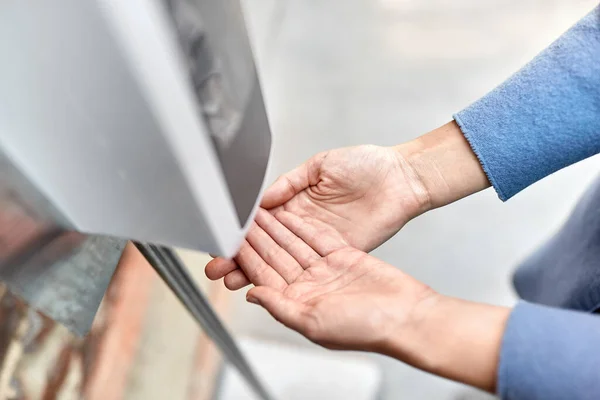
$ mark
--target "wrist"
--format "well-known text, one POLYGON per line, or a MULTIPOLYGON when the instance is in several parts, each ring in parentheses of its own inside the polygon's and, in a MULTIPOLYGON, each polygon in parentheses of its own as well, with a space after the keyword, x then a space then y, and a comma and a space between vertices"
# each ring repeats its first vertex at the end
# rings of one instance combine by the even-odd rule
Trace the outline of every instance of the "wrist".
POLYGON ((396 146, 395 149, 410 171, 410 175, 416 180, 424 192, 427 203, 425 207, 428 210, 446 205, 491 186, 479 161, 456 123, 452 121, 410 142, 396 146))
POLYGON ((511 310, 507 308, 475 303, 436 294, 425 298, 415 306, 411 318, 411 323, 401 332, 397 332, 388 342, 384 354, 398 359, 427 372, 476 387, 491 392, 495 391, 500 350, 505 327, 511 310))

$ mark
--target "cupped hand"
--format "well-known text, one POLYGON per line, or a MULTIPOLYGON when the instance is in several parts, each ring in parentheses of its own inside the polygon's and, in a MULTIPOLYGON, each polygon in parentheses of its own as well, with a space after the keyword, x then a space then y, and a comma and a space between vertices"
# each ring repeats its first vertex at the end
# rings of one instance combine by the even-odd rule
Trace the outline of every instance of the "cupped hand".
POLYGON ((315 156, 299 167, 278 179, 266 192, 261 207, 277 212, 283 210, 299 217, 323 234, 331 235, 336 231, 338 237, 352 247, 368 252, 374 249, 392 236, 409 220, 423 210, 427 197, 412 169, 399 152, 392 148, 368 145, 332 150, 315 156))
POLYGON ((396 341, 398 336, 409 331, 418 324, 419 318, 416 312, 426 299, 433 298, 436 294, 425 285, 405 274, 398 269, 359 250, 346 247, 310 263, 308 267, 290 283, 277 287, 262 286, 251 289, 247 295, 248 301, 261 305, 276 319, 290 328, 299 332, 314 342, 328 348, 385 352, 392 340, 396 341))
POLYGON ((340 248, 323 257, 314 256, 306 244, 298 244, 301 257, 297 269, 284 269, 281 263, 276 268, 251 270, 251 280, 269 282, 248 290, 247 300, 263 307, 277 320, 316 343, 329 349, 369 351, 387 355, 434 374, 465 383, 491 392, 495 391, 498 361, 503 334, 511 309, 469 302, 440 295, 424 284, 407 275, 400 270, 359 250, 348 247, 340 248))
MULTIPOLYGON (((302 240, 315 250, 317 256, 325 256, 338 249, 349 246, 368 252, 374 249, 391 237, 407 222, 428 209, 428 196, 418 177, 403 156, 394 148, 366 145, 333 150, 316 155, 300 166, 279 178, 265 193, 261 206, 275 218, 276 222, 288 228, 294 234, 282 239, 285 247, 289 247, 287 240, 302 240)), ((254 280, 253 265, 262 270, 270 265, 258 266, 257 252, 264 254, 263 264, 271 264, 277 256, 287 261, 290 269, 299 264, 296 246, 292 246, 288 254, 284 256, 281 244, 272 233, 274 221, 265 215, 265 210, 260 210, 238 255, 232 260, 217 258, 206 267, 207 276, 212 279, 225 278, 225 285, 232 290, 241 288, 251 282, 258 285, 268 283, 265 279, 254 280), (267 240, 270 234, 274 240, 267 240)))

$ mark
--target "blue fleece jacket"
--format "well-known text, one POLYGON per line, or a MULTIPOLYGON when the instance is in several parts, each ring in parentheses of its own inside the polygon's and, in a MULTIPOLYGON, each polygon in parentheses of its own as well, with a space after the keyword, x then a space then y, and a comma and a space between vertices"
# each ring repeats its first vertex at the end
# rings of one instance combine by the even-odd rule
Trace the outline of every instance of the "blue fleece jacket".
MULTIPOLYGON (((500 86, 454 117, 479 159, 490 181, 502 200, 506 200, 531 184, 560 169, 600 152, 600 5, 586 16, 532 61, 500 86)), ((589 313, 600 308, 600 182, 586 194, 567 223, 551 241, 525 262, 515 275, 516 291, 525 299, 512 310, 504 335, 498 372, 498 393, 503 399, 516 400, 600 399, 600 316, 589 313)))

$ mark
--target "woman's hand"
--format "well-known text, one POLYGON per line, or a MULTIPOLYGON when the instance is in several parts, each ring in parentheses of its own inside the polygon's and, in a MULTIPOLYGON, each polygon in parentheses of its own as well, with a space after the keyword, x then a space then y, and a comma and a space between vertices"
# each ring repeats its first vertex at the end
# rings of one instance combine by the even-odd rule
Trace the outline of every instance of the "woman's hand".
POLYGON ((392 266, 356 249, 345 247, 310 263, 306 269, 292 281, 280 287, 261 286, 251 289, 246 296, 248 301, 262 306, 276 319, 285 325, 299 332, 314 342, 328 348, 384 352, 395 336, 414 329, 421 319, 427 304, 433 304, 437 295, 431 289, 392 266))
POLYGON ((392 266, 356 249, 347 247, 335 251, 325 257, 314 260, 294 279, 277 287, 261 286, 251 289, 247 294, 247 300, 263 307, 277 320, 316 343, 331 349, 371 351, 387 355, 432 373, 494 392, 500 346, 509 309, 473 303, 439 295, 427 286, 392 266))
POLYGON ((400 152, 393 148, 369 145, 338 149, 318 154, 299 167, 281 177, 265 192, 261 207, 268 209, 276 216, 281 211, 293 214, 312 226, 321 234, 331 235, 339 238, 339 242, 367 252, 373 250, 392 236, 408 221, 428 209, 428 196, 418 177, 400 152))
MULTIPOLYGON (((357 147, 337 149, 318 154, 300 166, 279 178, 265 193, 262 205, 280 223, 315 250, 318 256, 324 256, 337 249, 349 246, 365 251, 374 249, 392 236, 407 222, 428 209, 428 196, 416 175, 399 151, 393 148, 366 145, 357 147)), ((236 269, 252 262, 259 248, 271 247, 262 251, 266 256, 265 262, 269 263, 275 254, 282 256, 278 244, 272 240, 264 240, 270 233, 267 219, 263 214, 265 210, 260 210, 238 255, 233 261, 217 258, 206 267, 207 276, 212 279, 225 278, 225 283, 229 289, 238 289, 250 283, 259 284, 266 283, 261 281, 256 282, 242 272, 248 268, 236 269)), ((292 248, 292 257, 297 258, 292 248)))
POLYGON ((257 286, 248 292, 248 300, 261 305, 282 323, 328 348, 375 351, 395 358, 427 371, 490 391, 494 391, 500 343, 509 309, 477 304, 441 296, 396 268, 365 254, 389 238, 412 218, 434 207, 439 207, 488 187, 489 183, 478 161, 455 123, 449 123, 414 141, 394 148, 367 146, 335 150, 317 155, 301 166, 280 178, 268 190, 245 242, 234 260, 216 258, 206 266, 206 275, 212 279, 224 278, 226 286, 233 290, 251 283, 257 286))
POLYGON ((315 242, 302 240, 270 213, 261 209, 257 215, 257 221, 265 230, 252 245, 243 247, 238 257, 244 276, 258 286, 248 291, 248 300, 260 304, 281 322, 327 348, 373 351, 388 355, 427 371, 490 391, 494 391, 500 343, 509 309, 476 304, 441 296, 396 268, 356 249, 342 246, 322 256, 313 248, 318 246, 319 236, 314 236, 315 242))
POLYGON ((298 267, 297 249, 293 246, 288 254, 284 255, 281 250, 281 240, 303 240, 320 256, 325 256, 337 249, 349 246, 368 252, 385 242, 411 219, 432 208, 439 207, 488 187, 489 183, 476 157, 455 123, 451 122, 411 142, 394 147, 362 146, 334 150, 316 155, 297 168, 281 177, 266 191, 262 205, 278 221, 294 234, 289 237, 279 237, 280 242, 267 238, 273 229, 273 223, 260 210, 235 260, 216 258, 206 268, 206 275, 213 280, 225 277, 225 285, 234 291, 252 282, 256 285, 268 283, 267 277, 245 272, 254 268, 264 269, 266 265, 278 269, 282 258, 292 270, 298 267), (264 254, 266 258, 258 261, 258 253, 264 254))

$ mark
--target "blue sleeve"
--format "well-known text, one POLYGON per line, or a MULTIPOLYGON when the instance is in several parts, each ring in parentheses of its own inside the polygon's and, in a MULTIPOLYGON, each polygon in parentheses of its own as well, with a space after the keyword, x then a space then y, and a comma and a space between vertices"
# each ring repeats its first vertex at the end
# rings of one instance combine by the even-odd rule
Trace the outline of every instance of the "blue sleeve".
POLYGON ((453 116, 478 157, 491 183, 502 200, 506 200, 528 186, 560 169, 600 152, 600 5, 581 20, 527 65, 494 90, 464 110, 453 116))
POLYGON ((498 393, 503 400, 562 400, 566 399, 591 400, 600 399, 600 316, 521 302, 513 310, 507 324, 503 339, 498 374, 498 393))

